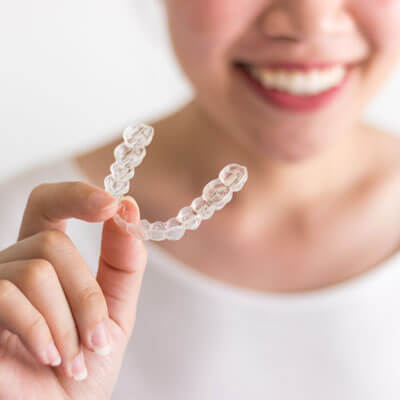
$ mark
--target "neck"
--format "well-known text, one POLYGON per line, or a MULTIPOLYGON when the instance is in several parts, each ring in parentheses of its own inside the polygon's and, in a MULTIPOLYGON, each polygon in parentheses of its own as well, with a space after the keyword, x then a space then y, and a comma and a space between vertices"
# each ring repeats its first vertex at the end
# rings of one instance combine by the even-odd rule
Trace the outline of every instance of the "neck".
POLYGON ((162 133, 163 138, 157 140, 163 154, 174 167, 181 175, 185 170, 188 186, 197 196, 204 185, 217 176, 220 169, 232 162, 247 166, 249 178, 242 191, 235 193, 232 200, 226 207, 224 214, 231 220, 237 221, 240 226, 247 221, 260 221, 268 212, 280 210, 304 210, 321 200, 329 198, 348 189, 365 171, 367 163, 366 151, 362 151, 362 135, 365 135, 365 129, 357 125, 341 136, 324 151, 306 160, 295 162, 289 162, 269 159, 264 155, 245 147, 210 119, 194 100, 172 115, 154 124, 156 132, 162 133))

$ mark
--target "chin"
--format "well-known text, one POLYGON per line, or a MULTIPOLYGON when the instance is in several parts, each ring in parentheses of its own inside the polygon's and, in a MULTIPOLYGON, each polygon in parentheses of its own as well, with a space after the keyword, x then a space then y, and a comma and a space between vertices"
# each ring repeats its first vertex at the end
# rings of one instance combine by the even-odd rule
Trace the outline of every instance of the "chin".
MULTIPOLYGON (((328 118, 304 116, 295 119, 288 117, 275 118, 272 120, 248 118, 248 112, 239 116, 238 112, 231 113, 237 117, 234 124, 230 123, 230 128, 234 125, 238 128, 234 131, 238 141, 250 149, 251 153, 255 153, 261 157, 278 161, 293 163, 303 162, 323 155, 328 152, 342 141, 352 130, 356 124, 356 120, 353 119, 343 111, 343 113, 335 113, 328 118)), ((234 132, 231 128, 229 132, 234 132)))

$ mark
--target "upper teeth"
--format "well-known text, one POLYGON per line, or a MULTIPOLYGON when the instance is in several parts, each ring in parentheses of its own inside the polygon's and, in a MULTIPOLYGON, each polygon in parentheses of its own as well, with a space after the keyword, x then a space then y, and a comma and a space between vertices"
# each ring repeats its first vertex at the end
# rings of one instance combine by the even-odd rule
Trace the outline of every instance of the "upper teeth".
POLYGON ((252 76, 254 76, 264 87, 288 92, 297 95, 311 95, 320 93, 338 85, 344 78, 346 71, 345 67, 343 65, 322 69, 315 69, 307 71, 259 68, 254 66, 249 66, 248 68, 252 76))

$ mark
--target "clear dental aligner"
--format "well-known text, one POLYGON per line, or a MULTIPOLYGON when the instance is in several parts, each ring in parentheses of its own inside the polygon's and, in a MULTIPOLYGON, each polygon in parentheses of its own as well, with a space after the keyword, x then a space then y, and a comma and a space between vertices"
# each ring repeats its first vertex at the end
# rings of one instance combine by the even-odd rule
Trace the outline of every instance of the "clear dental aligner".
MULTIPOLYGON (((179 240, 184 234, 186 230, 196 230, 202 221, 211 218, 215 211, 223 208, 232 198, 232 194, 242 189, 248 178, 247 167, 234 163, 226 166, 221 170, 217 178, 212 180, 203 188, 202 195, 194 199, 190 205, 181 209, 177 215, 165 222, 157 221, 152 223, 143 218, 139 223, 128 222, 117 214, 113 216, 115 223, 131 234, 136 236, 142 240, 152 240, 156 241, 167 240, 179 240)), ((110 173, 104 180, 105 190, 110 193, 120 201, 123 196, 129 192, 130 181, 136 173, 134 169, 142 162, 146 154, 146 148, 152 141, 154 134, 154 129, 150 126, 143 124, 139 124, 132 126, 128 126, 123 132, 123 142, 116 146, 114 150, 115 161, 110 167, 110 173)), ((122 202, 121 206, 123 215, 125 210, 122 202)))

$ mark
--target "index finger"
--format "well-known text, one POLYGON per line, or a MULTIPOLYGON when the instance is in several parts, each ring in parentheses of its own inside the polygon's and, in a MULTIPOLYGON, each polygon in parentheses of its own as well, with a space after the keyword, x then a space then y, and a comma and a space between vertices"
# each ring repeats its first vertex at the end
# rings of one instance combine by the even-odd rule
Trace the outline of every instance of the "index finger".
POLYGON ((55 229, 60 230, 65 232, 68 218, 73 218, 81 219, 90 222, 99 222, 107 220, 115 213, 118 208, 118 200, 106 191, 88 183, 77 181, 66 181, 68 182, 47 183, 43 183, 35 187, 31 192, 25 208, 18 236, 18 241, 41 231, 55 229))

